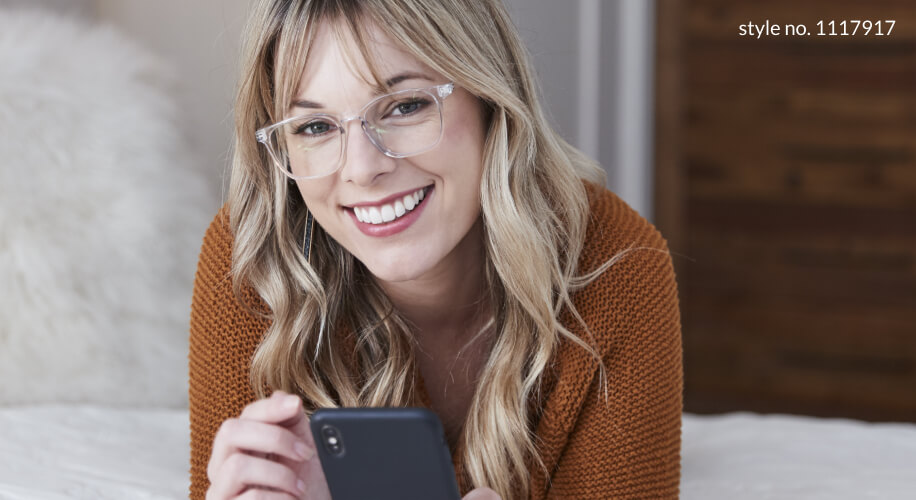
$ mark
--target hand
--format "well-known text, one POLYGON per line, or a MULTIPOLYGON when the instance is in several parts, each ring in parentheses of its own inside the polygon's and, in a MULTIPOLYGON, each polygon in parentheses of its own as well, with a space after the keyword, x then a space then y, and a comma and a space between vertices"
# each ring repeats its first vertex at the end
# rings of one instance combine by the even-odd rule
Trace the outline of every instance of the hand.
POLYGON ((476 488, 463 497, 462 500, 501 500, 501 498, 496 492, 491 489, 487 488, 476 488))
POLYGON ((277 390, 269 397, 247 405, 239 418, 226 420, 216 434, 207 472, 210 483, 206 498, 210 500, 238 499, 331 500, 324 474, 315 452, 315 444, 299 397, 277 390))

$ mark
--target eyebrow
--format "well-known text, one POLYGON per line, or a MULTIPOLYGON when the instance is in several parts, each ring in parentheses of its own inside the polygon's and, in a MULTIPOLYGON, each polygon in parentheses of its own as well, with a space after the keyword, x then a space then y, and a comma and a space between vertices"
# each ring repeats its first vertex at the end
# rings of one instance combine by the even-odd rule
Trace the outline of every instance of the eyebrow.
POLYGON ((432 82, 433 80, 428 76, 421 73, 411 72, 405 72, 392 77, 385 81, 385 86, 390 87, 407 80, 414 79, 419 79, 426 80, 432 82))
MULTIPOLYGON (((387 79, 384 86, 389 88, 405 81, 415 79, 426 80, 432 82, 435 81, 428 76, 421 73, 413 72, 404 72, 387 79)), ((325 107, 323 104, 308 100, 302 99, 297 99, 292 102, 291 107, 295 107, 307 109, 321 109, 325 107)), ((381 95, 384 91, 382 86, 376 86, 376 94, 381 95)))

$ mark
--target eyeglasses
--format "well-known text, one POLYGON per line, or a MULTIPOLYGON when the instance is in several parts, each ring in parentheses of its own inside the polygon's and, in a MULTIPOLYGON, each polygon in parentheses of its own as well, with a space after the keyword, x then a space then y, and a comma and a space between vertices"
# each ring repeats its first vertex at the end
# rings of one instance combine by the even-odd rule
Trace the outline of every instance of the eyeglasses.
POLYGON ((362 130, 377 149, 388 157, 403 158, 429 151, 438 145, 443 133, 442 101, 453 93, 454 86, 453 82, 427 88, 404 90, 377 97, 365 105, 356 115, 340 118, 323 113, 292 117, 260 129, 256 133, 256 139, 266 147, 272 160, 289 177, 296 180, 317 178, 329 175, 337 171, 345 161, 346 143, 346 123, 359 119, 362 130))

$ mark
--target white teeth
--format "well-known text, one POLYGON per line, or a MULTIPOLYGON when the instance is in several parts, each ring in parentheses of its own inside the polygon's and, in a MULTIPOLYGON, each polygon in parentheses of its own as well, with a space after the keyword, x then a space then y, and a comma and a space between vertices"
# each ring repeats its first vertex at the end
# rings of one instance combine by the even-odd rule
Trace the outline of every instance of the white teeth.
POLYGON ((372 224, 380 224, 382 221, 382 217, 379 209, 375 207, 371 207, 369 210, 369 218, 372 224))
POLYGON ((387 204, 375 207, 353 207, 354 214, 359 221, 365 223, 378 224, 390 222, 405 215, 408 212, 413 210, 425 196, 424 189, 420 189, 415 192, 404 196, 403 199, 397 200, 392 204, 387 204))
POLYGON ((381 209, 381 215, 383 222, 389 222, 395 220, 395 211, 391 205, 383 205, 381 209))
POLYGON ((412 194, 410 195, 406 195, 403 199, 403 200, 406 210, 411 210, 415 207, 417 203, 412 194))

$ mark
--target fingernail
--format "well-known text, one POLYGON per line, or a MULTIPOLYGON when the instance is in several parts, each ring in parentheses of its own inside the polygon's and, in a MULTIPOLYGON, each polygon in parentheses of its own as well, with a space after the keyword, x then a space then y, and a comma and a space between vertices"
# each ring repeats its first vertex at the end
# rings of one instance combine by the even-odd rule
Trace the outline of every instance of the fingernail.
POLYGON ((297 455, 304 460, 309 459, 313 456, 313 451, 304 443, 298 441, 294 443, 294 450, 297 455))
POLYGON ((297 489, 298 489, 300 493, 305 493, 306 487, 305 483, 300 479, 297 483, 297 489))
POLYGON ((300 399, 296 396, 290 395, 284 400, 283 405, 286 408, 295 408, 298 404, 300 399))

